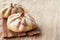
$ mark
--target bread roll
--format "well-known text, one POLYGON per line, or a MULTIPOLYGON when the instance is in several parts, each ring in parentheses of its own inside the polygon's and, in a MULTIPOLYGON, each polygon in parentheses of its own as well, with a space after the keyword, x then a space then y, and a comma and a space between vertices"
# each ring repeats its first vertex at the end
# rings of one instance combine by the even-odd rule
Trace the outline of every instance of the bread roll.
POLYGON ((0 13, 2 14, 3 18, 8 18, 8 16, 12 15, 10 14, 20 13, 24 13, 24 10, 21 5, 16 4, 12 4, 11 2, 11 4, 4 6, 5 7, 1 9, 0 13))
POLYGON ((8 17, 7 22, 7 28, 12 31, 15 32, 26 32, 32 30, 36 28, 36 24, 33 18, 28 14, 26 14, 22 17, 20 13, 15 13, 17 14, 13 14, 8 17))

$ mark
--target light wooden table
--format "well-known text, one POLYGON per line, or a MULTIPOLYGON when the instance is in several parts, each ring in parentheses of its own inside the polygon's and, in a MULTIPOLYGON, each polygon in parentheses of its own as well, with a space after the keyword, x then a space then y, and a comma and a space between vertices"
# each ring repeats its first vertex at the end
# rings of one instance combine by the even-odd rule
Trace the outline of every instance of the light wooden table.
MULTIPOLYGON (((33 17, 34 17, 38 26, 41 31, 42 34, 40 36, 26 37, 17 38, 7 39, 10 40, 60 40, 60 0, 0 0, 0 10, 5 2, 6 4, 10 2, 20 4, 24 6, 24 7, 28 9, 29 12, 28 13, 33 17)), ((1 21, 0 23, 2 23, 1 21)))

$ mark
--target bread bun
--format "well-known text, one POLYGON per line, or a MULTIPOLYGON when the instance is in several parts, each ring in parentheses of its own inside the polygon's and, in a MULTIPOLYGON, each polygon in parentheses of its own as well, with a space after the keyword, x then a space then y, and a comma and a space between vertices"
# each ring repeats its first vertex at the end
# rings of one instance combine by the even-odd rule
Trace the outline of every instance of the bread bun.
POLYGON ((15 13, 17 14, 13 14, 8 17, 7 22, 7 28, 12 31, 15 32, 26 32, 32 30, 36 28, 36 24, 34 20, 29 14, 25 14, 23 18, 20 13, 15 13))
POLYGON ((24 11, 21 5, 14 4, 10 3, 12 4, 7 5, 2 8, 0 12, 2 13, 3 18, 8 18, 8 16, 12 15, 10 14, 19 13, 24 13, 24 11))

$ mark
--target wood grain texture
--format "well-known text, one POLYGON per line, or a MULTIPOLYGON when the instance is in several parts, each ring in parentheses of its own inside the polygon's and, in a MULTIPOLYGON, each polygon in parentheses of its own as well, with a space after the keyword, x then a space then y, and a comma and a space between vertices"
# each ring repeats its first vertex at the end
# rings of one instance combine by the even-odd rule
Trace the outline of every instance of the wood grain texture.
MULTIPOLYGON (((19 1, 15 0, 0 0, 0 10, 4 5, 2 4, 6 4, 10 2, 20 4, 24 6, 24 7, 28 9, 29 12, 28 12, 31 16, 35 18, 37 25, 41 31, 41 35, 37 36, 29 37, 23 37, 17 38, 7 39, 10 40, 60 40, 60 0, 17 0, 19 1)), ((0 23, 2 23, 1 21, 0 23)), ((0 39, 2 40, 2 38, 0 39)))

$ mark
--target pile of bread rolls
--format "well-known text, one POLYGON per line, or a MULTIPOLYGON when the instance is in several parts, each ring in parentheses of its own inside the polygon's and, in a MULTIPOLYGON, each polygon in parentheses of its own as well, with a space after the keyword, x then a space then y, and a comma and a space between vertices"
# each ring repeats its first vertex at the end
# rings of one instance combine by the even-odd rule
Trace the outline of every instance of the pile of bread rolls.
POLYGON ((8 30, 10 30, 14 32, 26 32, 32 30, 36 28, 36 24, 34 18, 32 18, 27 12, 26 14, 24 8, 20 5, 10 3, 12 4, 8 5, 7 5, 2 8, 0 12, 1 12, 4 19, 7 19, 7 26, 8 30))

